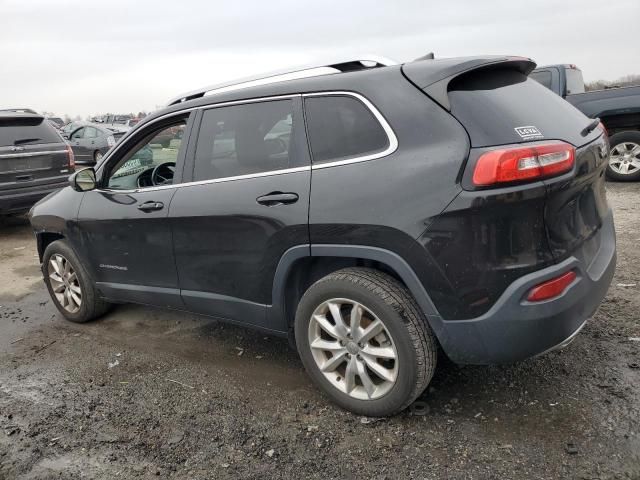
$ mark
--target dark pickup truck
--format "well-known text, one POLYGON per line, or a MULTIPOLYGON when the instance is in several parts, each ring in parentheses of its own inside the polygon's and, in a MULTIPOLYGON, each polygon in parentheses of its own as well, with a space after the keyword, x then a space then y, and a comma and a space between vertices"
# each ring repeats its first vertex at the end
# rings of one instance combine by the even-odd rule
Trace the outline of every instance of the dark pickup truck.
POLYGON ((564 98, 587 116, 591 118, 600 118, 610 136, 611 153, 607 170, 607 175, 610 179, 626 181, 640 180, 640 86, 614 88, 585 92, 584 84, 581 70, 574 65, 566 64, 539 67, 531 72, 530 77, 564 98))

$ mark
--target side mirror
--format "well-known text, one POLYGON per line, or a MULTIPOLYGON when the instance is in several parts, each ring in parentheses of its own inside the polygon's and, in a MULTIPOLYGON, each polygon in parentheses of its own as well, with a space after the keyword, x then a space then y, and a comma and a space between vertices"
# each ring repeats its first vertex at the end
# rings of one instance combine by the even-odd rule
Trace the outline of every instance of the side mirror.
POLYGON ((76 172, 69 177, 69 181, 70 185, 75 191, 82 192, 93 190, 96 188, 97 184, 95 170, 92 168, 86 168, 76 172))

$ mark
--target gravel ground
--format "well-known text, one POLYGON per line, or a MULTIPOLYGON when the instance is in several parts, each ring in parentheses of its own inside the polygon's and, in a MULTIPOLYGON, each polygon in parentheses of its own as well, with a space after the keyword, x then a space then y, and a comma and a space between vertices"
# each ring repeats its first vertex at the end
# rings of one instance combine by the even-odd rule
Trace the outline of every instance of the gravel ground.
POLYGON ((640 184, 608 184, 609 199, 615 210, 618 238, 618 270, 604 304, 569 348, 515 365, 496 367, 459 367, 441 358, 436 376, 416 407, 393 418, 380 420, 359 417, 336 408, 311 385, 296 355, 284 341, 199 317, 129 305, 120 306, 101 320, 80 326, 64 321, 52 304, 39 277, 34 241, 24 218, 0 220, 0 479, 137 478, 215 479, 236 478, 474 478, 518 479, 574 478, 640 478, 640 342, 629 340, 640 335, 640 184))

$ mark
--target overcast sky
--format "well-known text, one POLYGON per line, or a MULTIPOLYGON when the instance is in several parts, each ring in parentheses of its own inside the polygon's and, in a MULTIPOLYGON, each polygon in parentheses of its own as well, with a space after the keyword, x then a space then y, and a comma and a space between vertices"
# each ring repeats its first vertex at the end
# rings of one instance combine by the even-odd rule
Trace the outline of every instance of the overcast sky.
POLYGON ((63 0, 0 0, 0 108, 17 106, 75 116, 109 112, 120 113, 153 110, 180 93, 202 86, 256 73, 369 53, 405 62, 434 50, 436 57, 482 54, 510 54, 531 57, 540 65, 552 63, 576 63, 583 71, 585 80, 615 79, 628 74, 640 74, 640 37, 628 29, 640 16, 640 0, 503 0, 441 0, 339 1, 269 0, 265 1, 113 0, 95 2, 63 0))

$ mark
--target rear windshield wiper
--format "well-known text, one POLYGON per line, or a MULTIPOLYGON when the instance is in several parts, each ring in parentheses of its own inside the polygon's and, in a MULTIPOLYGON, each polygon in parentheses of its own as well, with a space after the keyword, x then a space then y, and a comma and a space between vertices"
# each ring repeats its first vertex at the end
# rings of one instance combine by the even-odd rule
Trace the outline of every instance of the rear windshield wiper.
POLYGON ((590 133, 596 128, 597 128, 600 123, 600 119, 596 118, 586 127, 581 131, 581 136, 585 137, 590 133))
POLYGON ((26 139, 21 139, 14 141, 14 145, 19 145, 25 143, 29 143, 35 141, 42 140, 39 138, 24 138, 26 139))

